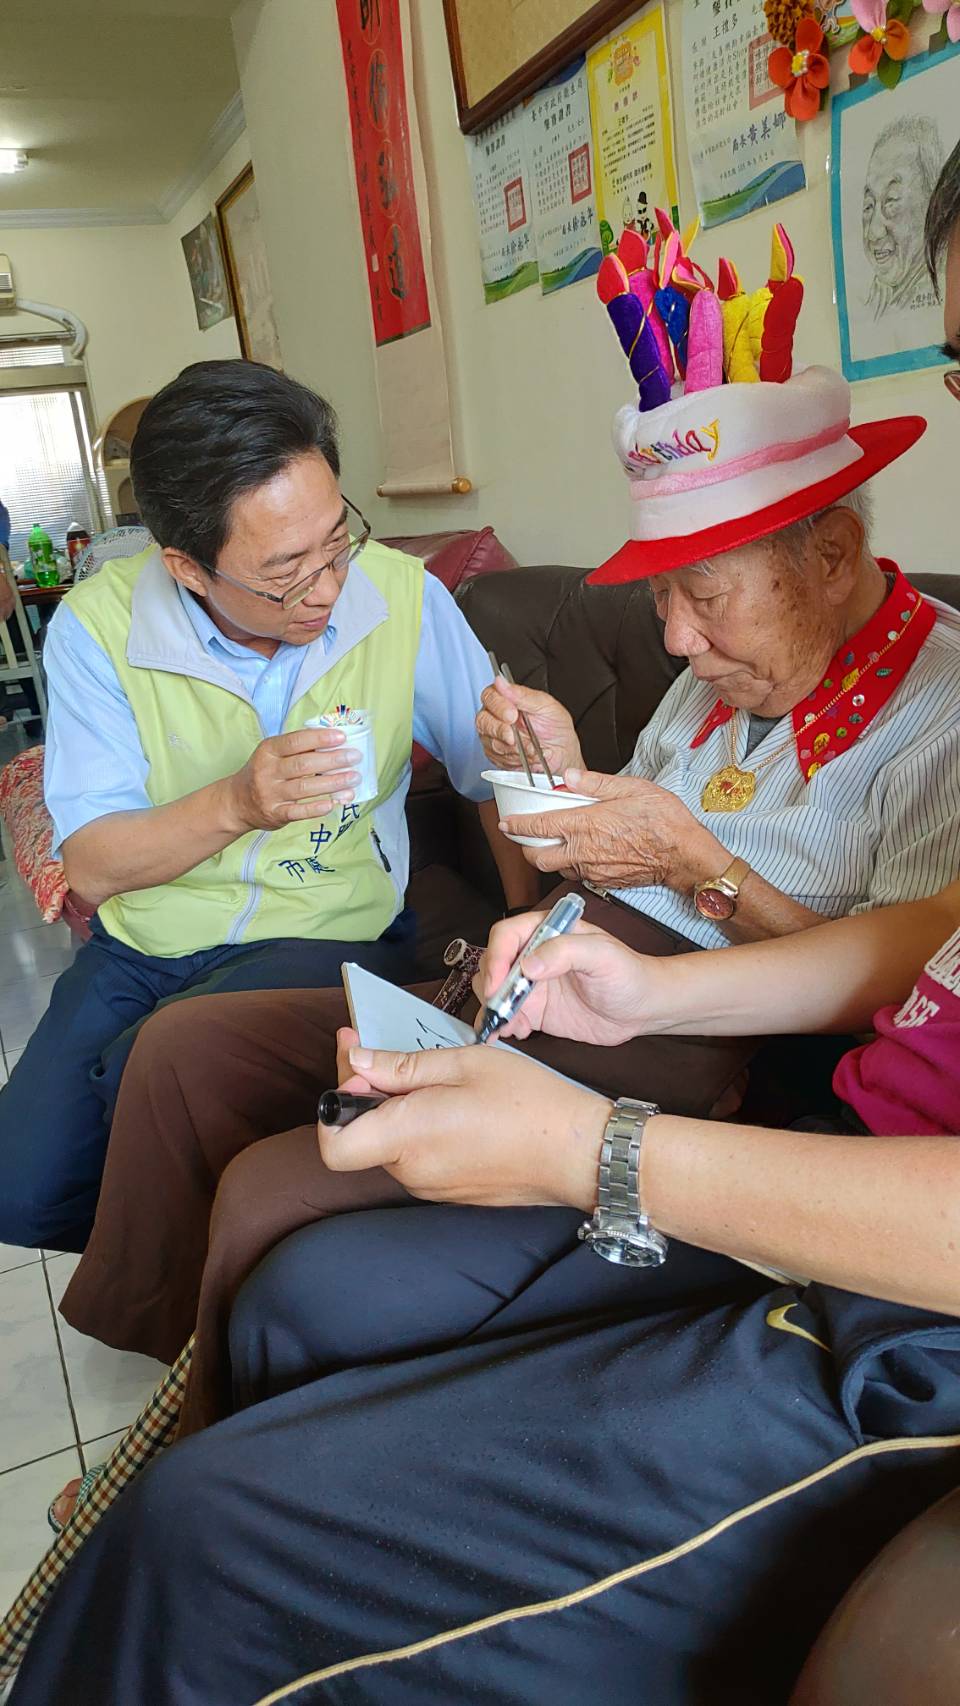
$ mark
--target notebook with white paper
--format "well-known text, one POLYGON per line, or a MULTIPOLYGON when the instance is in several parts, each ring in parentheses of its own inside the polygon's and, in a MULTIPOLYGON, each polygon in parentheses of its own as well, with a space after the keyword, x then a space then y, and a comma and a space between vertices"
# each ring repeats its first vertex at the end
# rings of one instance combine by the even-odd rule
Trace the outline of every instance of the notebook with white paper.
POLYGON ((354 963, 345 963, 342 967, 343 982, 353 1025, 365 1048, 407 1053, 438 1048, 461 1047, 475 1042, 475 1033, 470 1026, 354 963))
MULTIPOLYGON (((343 963, 341 971, 353 1027, 359 1034, 362 1046, 369 1049, 406 1053, 476 1044, 476 1035, 472 1027, 354 963, 343 963)), ((510 1044, 494 1040, 482 1046, 510 1050, 510 1044)), ((541 1062, 533 1062, 555 1076, 566 1077, 541 1062)))

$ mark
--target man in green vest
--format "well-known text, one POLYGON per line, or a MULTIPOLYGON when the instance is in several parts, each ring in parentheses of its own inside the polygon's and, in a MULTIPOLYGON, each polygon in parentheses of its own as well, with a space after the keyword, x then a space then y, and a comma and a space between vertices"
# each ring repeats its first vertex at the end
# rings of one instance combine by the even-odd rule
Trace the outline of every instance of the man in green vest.
POLYGON ((346 957, 399 981, 414 973, 413 920, 403 909, 409 861, 404 810, 414 738, 442 761, 460 792, 476 800, 513 905, 530 897, 530 878, 518 850, 499 836, 473 717, 489 673, 485 654, 451 597, 419 561, 371 541, 369 525, 340 490, 336 419, 328 403, 290 378, 254 363, 230 360, 190 366, 147 405, 132 446, 131 472, 143 520, 157 543, 134 558, 111 562, 70 594, 49 628, 46 657, 51 695, 44 786, 68 883, 97 908, 91 939, 53 988, 50 1004, 0 1096, 0 1241, 81 1251, 92 1225, 107 1139, 107 1111, 125 1050, 103 1051, 166 999, 205 992, 335 985, 346 957))

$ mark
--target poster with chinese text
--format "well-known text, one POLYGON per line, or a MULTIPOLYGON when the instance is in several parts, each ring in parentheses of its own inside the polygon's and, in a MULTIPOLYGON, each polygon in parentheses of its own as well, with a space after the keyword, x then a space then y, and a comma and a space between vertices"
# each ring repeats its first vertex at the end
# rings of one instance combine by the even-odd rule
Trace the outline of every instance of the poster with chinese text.
POLYGON ((539 274, 532 214, 532 204, 525 150, 525 113, 519 106, 482 131, 465 138, 473 182, 479 230, 484 298, 489 305, 536 283, 539 274))
POLYGON ((430 313, 411 157, 399 0, 336 0, 349 108, 357 188, 376 343, 381 346, 430 326, 430 313))
POLYGON ((843 373, 851 381, 932 366, 942 361, 943 309, 927 270, 924 248, 924 215, 933 189, 956 138, 957 93, 960 80, 960 47, 951 46, 932 56, 921 54, 907 60, 893 98, 875 76, 832 100, 831 181, 834 263, 843 373))
POLYGON ((689 153, 701 223, 705 229, 727 222, 805 188, 805 171, 800 156, 796 122, 788 117, 783 106, 783 90, 770 82, 766 65, 774 44, 768 33, 762 0, 683 0, 683 93, 689 153))
POLYGON ((589 103, 585 62, 581 61, 559 82, 537 93, 526 108, 526 146, 536 247, 542 291, 545 295, 598 272, 602 257, 594 185, 589 103))
POLYGON ((592 121, 597 208, 604 252, 610 251, 627 225, 649 238, 655 233, 655 209, 662 208, 678 220, 678 195, 674 151, 672 109, 663 6, 648 7, 630 28, 593 49, 586 60, 592 121))

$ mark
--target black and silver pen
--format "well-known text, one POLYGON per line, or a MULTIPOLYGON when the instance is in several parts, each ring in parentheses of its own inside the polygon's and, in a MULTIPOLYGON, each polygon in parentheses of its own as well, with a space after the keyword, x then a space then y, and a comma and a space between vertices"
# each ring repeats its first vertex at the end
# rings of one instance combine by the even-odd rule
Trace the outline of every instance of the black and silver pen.
POLYGON ((513 1018, 534 986, 522 971, 522 961, 548 940, 569 932, 581 918, 585 907, 584 897, 571 893, 558 900, 533 933, 514 963, 502 984, 482 1007, 480 1023, 477 1030, 477 1042, 484 1043, 513 1018))

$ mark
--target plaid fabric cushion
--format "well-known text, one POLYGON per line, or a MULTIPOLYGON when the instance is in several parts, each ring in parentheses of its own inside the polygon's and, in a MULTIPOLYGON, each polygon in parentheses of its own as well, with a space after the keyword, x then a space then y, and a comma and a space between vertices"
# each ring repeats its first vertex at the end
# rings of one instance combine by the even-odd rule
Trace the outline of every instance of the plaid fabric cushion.
POLYGON ((0 773, 0 812, 6 827, 16 869, 31 890, 44 922, 53 923, 60 918, 68 889, 61 861, 51 856, 53 825, 45 804, 43 792, 43 746, 37 746, 24 751, 9 761, 0 773))

